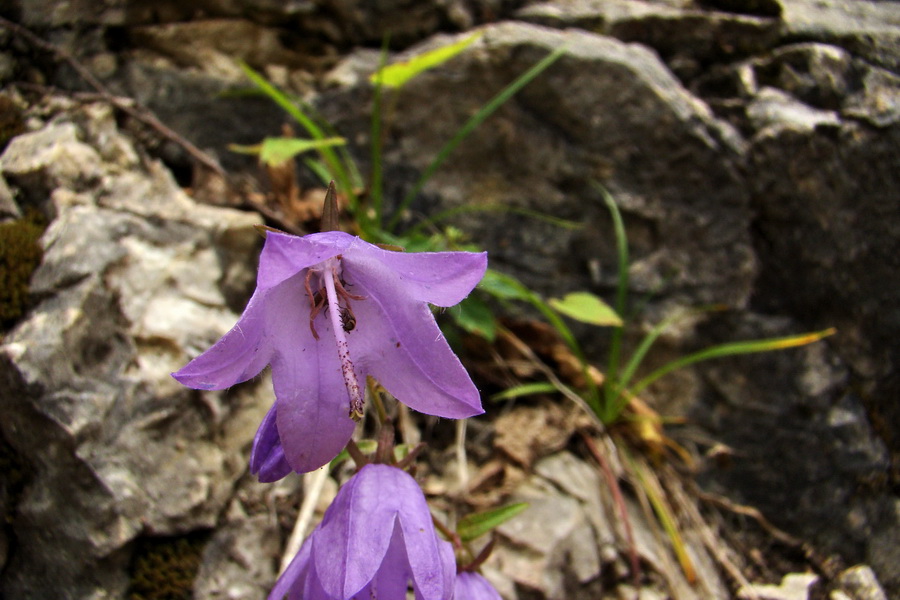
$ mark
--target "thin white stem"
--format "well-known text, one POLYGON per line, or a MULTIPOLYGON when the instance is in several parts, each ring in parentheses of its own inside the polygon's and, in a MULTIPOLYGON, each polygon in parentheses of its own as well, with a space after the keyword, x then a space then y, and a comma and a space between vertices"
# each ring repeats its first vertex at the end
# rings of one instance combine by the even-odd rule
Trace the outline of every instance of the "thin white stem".
POLYGON ((308 528, 329 473, 329 465, 325 465, 317 470, 306 474, 304 478, 304 484, 305 492, 295 525, 285 547, 280 566, 279 575, 285 571, 299 550, 306 536, 308 528))
POLYGON ((337 345, 343 378, 350 398, 349 416, 358 422, 363 416, 364 401, 361 389, 354 370, 349 351, 349 346, 341 317, 341 309, 338 299, 334 280, 337 275, 337 259, 329 259, 326 264, 326 268, 323 278, 326 291, 329 317, 331 322, 333 332, 337 345))
POLYGON ((469 477, 467 461, 467 455, 465 445, 467 426, 467 419, 460 419, 456 421, 456 453, 459 482, 459 489, 464 492, 468 487, 469 481, 469 477))

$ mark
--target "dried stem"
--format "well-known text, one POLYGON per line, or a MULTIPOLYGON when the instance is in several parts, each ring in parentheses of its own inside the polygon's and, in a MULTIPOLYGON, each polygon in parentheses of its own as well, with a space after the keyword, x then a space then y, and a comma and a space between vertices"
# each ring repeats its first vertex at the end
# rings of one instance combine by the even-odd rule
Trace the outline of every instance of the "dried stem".
POLYGON ((329 474, 329 464, 304 476, 304 487, 306 492, 293 530, 285 547, 280 566, 279 575, 285 571, 301 547, 326 480, 329 474))
POLYGON ((641 572, 637 549, 632 527, 623 496, 617 479, 605 456, 599 449, 593 439, 585 433, 581 431, 581 437, 589 451, 599 465, 606 479, 621 517, 627 541, 633 581, 636 590, 640 590, 640 576, 641 572))

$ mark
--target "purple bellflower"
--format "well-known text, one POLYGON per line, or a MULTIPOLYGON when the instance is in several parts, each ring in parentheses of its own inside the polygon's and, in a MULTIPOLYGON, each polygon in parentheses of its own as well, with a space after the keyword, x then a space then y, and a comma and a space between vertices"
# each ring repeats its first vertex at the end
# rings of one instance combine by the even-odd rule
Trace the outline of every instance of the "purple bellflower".
POLYGON ((502 600, 502 598, 495 588, 481 575, 476 572, 459 572, 456 578, 453 600, 502 600))
POLYGON ((334 600, 404 600, 409 586, 413 588, 416 600, 448 600, 452 599, 456 573, 456 564, 451 544, 437 537, 425 497, 415 480, 404 471, 388 465, 371 464, 365 466, 342 487, 320 523, 307 539, 296 556, 277 582, 269 596, 269 600, 334 600))
POLYGON ((330 461, 345 447, 363 410, 365 379, 371 374, 395 397, 417 411, 447 418, 466 418, 483 412, 478 391, 439 330, 428 304, 449 307, 464 299, 485 274, 487 253, 452 252, 408 253, 387 251, 341 231, 330 231, 301 237, 269 231, 260 259, 256 290, 236 325, 215 344, 172 376, 188 387, 206 390, 223 389, 256 376, 267 365, 271 365, 276 400, 255 437, 250 468, 263 481, 276 481, 291 471, 308 472, 330 461))

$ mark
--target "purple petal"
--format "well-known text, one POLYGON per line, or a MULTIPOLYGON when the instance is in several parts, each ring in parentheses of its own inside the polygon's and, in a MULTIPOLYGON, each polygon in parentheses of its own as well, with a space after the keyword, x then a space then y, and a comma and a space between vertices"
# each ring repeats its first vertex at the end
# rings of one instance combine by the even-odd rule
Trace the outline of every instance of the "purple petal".
POLYGON ((462 572, 457 575, 453 600, 502 600, 502 598, 495 588, 480 574, 472 572, 462 572))
POLYGON ((291 467, 285 458, 284 452, 277 429, 274 405, 267 413, 262 422, 253 441, 250 459, 250 472, 258 475, 260 482, 267 483, 278 481, 292 471, 291 467))
POLYGON ((304 589, 306 580, 309 574, 311 565, 310 558, 312 545, 308 538, 284 572, 278 579, 275 585, 268 596, 268 600, 282 600, 284 596, 289 594, 291 599, 298 597, 296 592, 304 589))
POLYGON ((410 297, 402 280, 396 274, 373 260, 366 270, 357 269, 355 265, 346 264, 344 271, 347 281, 355 285, 354 292, 366 296, 365 300, 353 302, 352 306, 356 319, 356 328, 348 334, 351 353, 361 374, 370 374, 399 400, 417 411, 448 418, 464 418, 483 413, 479 392, 462 365, 447 343, 427 305, 410 297))
POLYGON ((257 283, 258 289, 265 290, 275 286, 304 270, 339 254, 351 245, 357 238, 344 232, 332 231, 300 237, 276 232, 268 232, 263 250, 261 254, 257 283))
POLYGON ((302 472, 311 471, 329 462, 343 449, 353 433, 355 422, 349 418, 349 398, 341 373, 337 351, 327 319, 317 319, 316 325, 320 340, 315 340, 310 329, 302 278, 295 277, 270 290, 267 311, 271 322, 270 333, 275 352, 272 362, 273 386, 277 400, 275 406, 277 429, 286 460, 295 471, 302 472))
POLYGON ((224 389, 254 377, 267 365, 272 354, 272 348, 265 334, 265 323, 268 307, 268 294, 257 290, 251 298, 244 312, 234 327, 212 346, 181 369, 171 375, 183 385, 196 389, 211 390, 224 389))
MULTIPOLYGON (((444 586, 441 598, 445 599, 453 597, 457 568, 456 559, 452 544, 446 541, 438 540, 438 546, 441 558, 443 568, 444 586)), ((417 600, 425 600, 417 592, 417 600)))
POLYGON ((445 307, 455 305, 467 296, 483 277, 487 266, 487 253, 448 252, 409 253, 387 251, 357 239, 346 251, 344 258, 344 265, 352 265, 358 270, 371 269, 370 262, 374 260, 379 262, 382 267, 396 273, 407 293, 413 299, 445 307))
POLYGON ((372 581, 362 588, 354 597, 365 598, 384 598, 388 599, 395 598, 401 599, 405 598, 411 576, 402 533, 396 521, 389 546, 378 571, 372 581))
POLYGON ((428 600, 441 598, 444 587, 441 556, 430 514, 423 493, 414 480, 405 472, 387 465, 374 464, 366 466, 342 487, 326 514, 317 532, 313 553, 316 571, 325 591, 332 596, 346 598, 356 593, 371 581, 382 566, 394 535, 395 521, 399 520, 408 562, 417 586, 422 586, 422 596, 428 600))

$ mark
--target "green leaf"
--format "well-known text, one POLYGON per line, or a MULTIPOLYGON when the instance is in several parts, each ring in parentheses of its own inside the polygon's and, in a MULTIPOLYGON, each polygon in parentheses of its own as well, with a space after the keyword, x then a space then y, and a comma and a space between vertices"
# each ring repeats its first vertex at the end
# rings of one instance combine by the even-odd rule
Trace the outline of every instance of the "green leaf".
POLYGON ((671 372, 695 363, 713 359, 744 354, 767 352, 811 344, 836 333, 836 329, 832 327, 821 331, 778 338, 743 341, 720 344, 688 355, 670 362, 649 374, 634 385, 630 390, 632 394, 637 395, 659 378, 671 372))
POLYGON ((496 401, 505 400, 530 395, 545 393, 554 393, 558 391, 555 385, 548 382, 536 382, 518 385, 507 389, 491 396, 489 400, 496 401))
POLYGON ((458 305, 450 311, 453 318, 460 327, 467 331, 481 336, 490 341, 494 340, 496 333, 496 324, 493 313, 488 305, 483 301, 475 296, 469 296, 458 305))
POLYGON ((297 155, 307 151, 345 144, 345 140, 339 137, 335 137, 316 140, 279 137, 264 138, 259 154, 262 162, 272 165, 279 165, 293 158, 297 155))
POLYGON ((259 155, 261 162, 275 166, 281 164, 304 152, 345 144, 345 140, 339 137, 327 138, 318 140, 278 137, 267 137, 261 144, 251 145, 241 145, 233 144, 229 145, 229 150, 239 153, 259 155))
POLYGON ((511 283, 510 279, 489 268, 482 280, 478 285, 478 288, 501 300, 527 300, 528 296, 522 289, 521 284, 517 286, 511 283))
POLYGON ((378 85, 396 89, 400 88, 417 75, 425 71, 441 65, 456 56, 479 38, 482 34, 478 33, 457 42, 424 53, 414 57, 407 61, 398 62, 381 68, 370 76, 370 81, 378 85))
POLYGON ((468 515, 460 520, 457 526, 457 533, 463 542, 468 542, 473 540, 488 532, 522 512, 528 507, 528 503, 521 502, 474 514, 468 515))
POLYGON ((554 309, 567 316, 584 323, 602 326, 620 326, 624 323, 615 310, 598 297, 588 292, 573 292, 560 299, 550 299, 549 303, 554 309))

